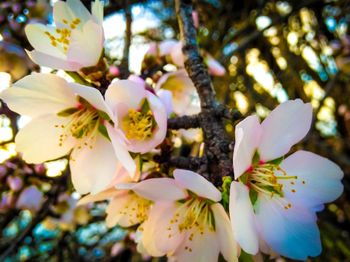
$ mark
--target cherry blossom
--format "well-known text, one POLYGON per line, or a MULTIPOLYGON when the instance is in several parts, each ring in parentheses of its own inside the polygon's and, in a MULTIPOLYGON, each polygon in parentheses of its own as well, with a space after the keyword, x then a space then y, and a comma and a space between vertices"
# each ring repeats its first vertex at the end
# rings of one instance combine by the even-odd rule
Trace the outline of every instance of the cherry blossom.
POLYGON ((261 123, 256 115, 250 116, 245 119, 236 126, 235 134, 236 142, 234 149, 233 164, 236 181, 231 183, 230 200, 230 215, 234 233, 236 240, 247 253, 254 254, 258 252, 260 243, 264 242, 275 252, 293 259, 305 260, 309 256, 317 256, 321 251, 320 237, 316 222, 316 212, 323 208, 323 204, 334 200, 342 193, 343 187, 340 180, 344 174, 338 166, 329 160, 313 153, 301 150, 290 155, 284 159, 284 155, 288 153, 293 145, 300 141, 307 133, 310 127, 312 119, 312 107, 298 99, 285 102, 272 111, 268 117, 261 123))

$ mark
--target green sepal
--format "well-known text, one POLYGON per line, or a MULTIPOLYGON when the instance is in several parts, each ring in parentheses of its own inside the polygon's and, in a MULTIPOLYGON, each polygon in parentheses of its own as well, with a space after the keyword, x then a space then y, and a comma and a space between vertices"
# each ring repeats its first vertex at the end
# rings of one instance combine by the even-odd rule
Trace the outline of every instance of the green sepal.
POLYGON ((232 178, 230 176, 226 176, 222 178, 223 183, 222 186, 222 191, 221 196, 222 194, 222 199, 223 207, 227 210, 228 210, 229 204, 229 202, 230 186, 232 182, 232 178))
POLYGON ((284 159, 283 155, 282 157, 278 158, 272 160, 267 162, 267 163, 275 165, 277 165, 277 166, 281 164, 281 163, 284 159))
POLYGON ((245 184, 247 184, 249 175, 248 173, 245 173, 242 175, 237 179, 242 183, 245 184))
POLYGON ((110 140, 107 130, 105 126, 106 125, 100 124, 99 123, 98 129, 99 133, 103 135, 101 136, 103 136, 109 140, 110 140))
POLYGON ((258 193, 254 190, 249 190, 249 194, 250 200, 253 206, 254 206, 254 205, 256 202, 258 197, 258 193))
POLYGON ((57 113, 58 116, 62 117, 66 117, 71 115, 78 111, 79 109, 75 107, 71 107, 73 108, 68 108, 57 113))
POLYGON ((141 113, 146 114, 150 111, 151 111, 151 110, 148 100, 145 98, 142 102, 141 109, 141 113))
POLYGON ((102 111, 98 111, 98 113, 99 117, 107 121, 111 121, 110 117, 109 116, 106 112, 102 111))
POLYGON ((254 166, 258 165, 260 160, 260 156, 258 152, 259 151, 256 151, 253 157, 252 161, 252 165, 254 166))
POLYGON ((245 252, 244 251, 242 248, 241 253, 239 257, 239 261, 242 262, 254 262, 253 256, 245 252))

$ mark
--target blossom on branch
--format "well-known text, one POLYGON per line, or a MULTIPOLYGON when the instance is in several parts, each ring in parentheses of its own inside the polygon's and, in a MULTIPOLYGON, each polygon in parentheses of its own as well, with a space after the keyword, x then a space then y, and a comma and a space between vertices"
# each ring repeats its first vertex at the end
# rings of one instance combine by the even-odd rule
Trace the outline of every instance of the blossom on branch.
POLYGON ((256 115, 250 116, 245 119, 236 126, 235 135, 236 141, 233 157, 233 165, 236 182, 232 182, 230 193, 230 215, 234 233, 236 240, 245 251, 251 254, 256 254, 264 241, 275 252, 293 259, 305 260, 309 256, 318 256, 321 251, 320 237, 316 222, 316 212, 323 208, 323 204, 334 200, 342 193, 343 187, 340 180, 344 174, 337 165, 329 160, 313 153, 301 150, 290 155, 284 159, 284 155, 288 153, 292 146, 301 140, 308 133, 312 119, 312 107, 298 99, 285 102, 272 111, 268 117, 261 123, 256 115))
POLYGON ((59 1, 54 4, 53 11, 53 16, 55 25, 30 24, 26 26, 25 31, 29 42, 34 47, 34 51, 27 51, 28 54, 34 62, 42 66, 46 66, 55 69, 61 69, 69 71, 77 71, 82 68, 96 65, 100 59, 102 53, 104 41, 104 36, 102 24, 103 20, 103 3, 98 0, 92 3, 92 15, 79 0, 68 0, 67 2, 59 1))
POLYGON ((173 183, 163 183, 170 178, 158 178, 146 180, 138 184, 132 189, 138 194, 153 201, 154 205, 151 209, 147 220, 140 226, 138 230, 141 235, 139 246, 141 250, 145 250, 149 255, 156 256, 160 256, 167 255, 171 261, 217 261, 220 252, 227 261, 237 261, 238 249, 230 229, 230 221, 222 205, 218 203, 221 199, 221 194, 215 186, 198 174, 187 170, 175 169, 173 183))
POLYGON ((113 118, 113 114, 104 101, 102 96, 97 89, 75 83, 69 83, 64 79, 54 74, 39 74, 35 73, 20 80, 11 87, 2 92, 0 96, 8 105, 10 109, 22 115, 30 116, 33 120, 20 130, 15 139, 17 151, 23 153, 23 159, 29 163, 38 163, 59 158, 71 154, 69 163, 72 175, 73 185, 79 193, 97 192, 103 190, 113 180, 116 167, 117 158, 104 125, 113 118))

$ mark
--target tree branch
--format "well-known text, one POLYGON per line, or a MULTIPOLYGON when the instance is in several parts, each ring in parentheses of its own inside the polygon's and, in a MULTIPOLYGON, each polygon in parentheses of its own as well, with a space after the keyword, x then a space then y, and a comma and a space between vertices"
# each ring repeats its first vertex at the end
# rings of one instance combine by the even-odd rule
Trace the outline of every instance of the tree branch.
POLYGON ((122 78, 126 78, 128 77, 130 73, 129 68, 129 54, 132 36, 132 31, 131 26, 132 28, 132 22, 131 5, 129 4, 129 0, 124 0, 124 9, 126 25, 124 43, 123 55, 120 66, 120 70, 121 76, 122 78))
POLYGON ((168 120, 168 128, 171 129, 177 130, 178 129, 182 129, 196 128, 200 127, 199 116, 200 115, 190 115, 188 116, 187 115, 183 116, 174 118, 168 120))

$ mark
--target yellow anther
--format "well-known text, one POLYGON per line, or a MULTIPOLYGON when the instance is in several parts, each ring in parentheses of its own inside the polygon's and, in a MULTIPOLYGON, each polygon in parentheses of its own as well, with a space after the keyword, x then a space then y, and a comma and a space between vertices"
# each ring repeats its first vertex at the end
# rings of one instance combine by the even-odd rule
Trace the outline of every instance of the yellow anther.
POLYGON ((123 119, 122 126, 125 132, 128 139, 145 140, 151 137, 152 136, 153 116, 151 111, 145 113, 137 111, 134 109, 129 109, 127 116, 123 119))

